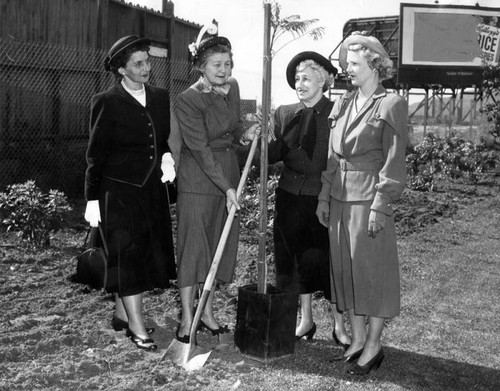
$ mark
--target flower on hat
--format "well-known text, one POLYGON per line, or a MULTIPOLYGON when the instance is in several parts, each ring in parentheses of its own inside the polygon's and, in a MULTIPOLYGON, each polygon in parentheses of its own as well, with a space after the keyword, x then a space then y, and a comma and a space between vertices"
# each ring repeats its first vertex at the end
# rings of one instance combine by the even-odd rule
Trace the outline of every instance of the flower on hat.
POLYGON ((195 57, 197 53, 198 47, 195 42, 193 42, 187 46, 192 56, 195 57))

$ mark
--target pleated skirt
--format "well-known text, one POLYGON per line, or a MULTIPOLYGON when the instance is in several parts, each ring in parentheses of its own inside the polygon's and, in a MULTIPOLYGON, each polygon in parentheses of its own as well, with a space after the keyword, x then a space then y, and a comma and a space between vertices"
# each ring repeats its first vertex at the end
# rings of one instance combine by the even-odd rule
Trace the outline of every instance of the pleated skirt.
MULTIPOLYGON (((180 192, 177 201, 177 229, 178 287, 185 287, 204 282, 208 274, 213 259, 228 215, 226 207, 226 196, 219 196, 180 192)), ((224 283, 230 283, 233 278, 237 255, 239 236, 239 217, 235 215, 219 265, 215 280, 224 283)))
POLYGON ((331 276, 333 300, 342 312, 353 308, 356 315, 363 315, 388 318, 398 315, 400 311, 400 281, 396 237, 393 217, 386 216, 385 228, 373 238, 368 236, 368 221, 372 202, 342 202, 331 198, 330 207, 330 225, 329 230, 331 254, 331 276))

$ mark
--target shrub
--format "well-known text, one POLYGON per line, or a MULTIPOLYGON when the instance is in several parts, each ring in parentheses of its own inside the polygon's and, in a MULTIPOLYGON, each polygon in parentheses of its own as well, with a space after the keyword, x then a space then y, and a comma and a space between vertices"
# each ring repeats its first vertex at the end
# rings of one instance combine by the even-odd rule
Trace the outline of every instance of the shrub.
MULTIPOLYGON (((242 224, 244 238, 243 239, 251 243, 257 243, 260 223, 260 172, 258 167, 252 167, 248 177, 247 182, 240 199, 240 203, 242 207, 240 213, 242 224)), ((275 191, 278 183, 279 177, 282 167, 282 162, 269 166, 268 172, 267 193, 267 216, 266 239, 267 247, 271 249, 273 245, 272 240, 273 236, 272 232, 274 219, 275 199, 275 191)))
POLYGON ((72 209, 69 204, 64 193, 56 190, 51 190, 45 194, 40 188, 36 186, 35 182, 30 180, 22 184, 18 184, 8 185, 6 193, 0 192, 0 218, 1 224, 7 228, 7 231, 16 231, 24 240, 37 247, 50 245, 50 239, 49 232, 56 231, 61 228, 64 215, 72 209))
MULTIPOLYGON (((482 85, 485 96, 491 95, 493 97, 500 95, 500 66, 496 65, 486 65, 483 69, 483 81, 482 85)), ((481 112, 486 114, 487 120, 492 123, 493 127, 490 132, 495 139, 496 144, 500 144, 500 101, 493 99, 493 103, 487 103, 480 110, 481 112)))
POLYGON ((492 151, 488 151, 484 143, 475 144, 460 137, 453 134, 446 138, 442 139, 436 137, 430 133, 418 144, 414 148, 410 147, 406 157, 406 161, 409 175, 408 180, 408 186, 415 190, 433 190, 435 179, 464 179, 472 182, 476 182, 479 175, 487 170, 495 167, 497 162, 496 154, 492 151))

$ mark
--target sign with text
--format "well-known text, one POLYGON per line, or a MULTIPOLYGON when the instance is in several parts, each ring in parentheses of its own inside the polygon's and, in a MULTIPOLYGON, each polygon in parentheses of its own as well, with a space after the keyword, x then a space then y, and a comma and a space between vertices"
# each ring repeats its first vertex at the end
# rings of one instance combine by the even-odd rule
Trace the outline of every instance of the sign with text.
POLYGON ((489 64, 498 64, 500 49, 499 51, 500 43, 500 28, 488 25, 483 24, 479 24, 477 28, 479 46, 482 51, 482 57, 485 62, 489 64))
POLYGON ((421 84, 434 84, 464 86, 476 85, 481 79, 482 67, 485 63, 490 64, 497 64, 499 59, 500 35, 500 8, 491 8, 476 6, 430 5, 403 3, 400 9, 400 48, 398 81, 404 84, 415 84, 416 80, 421 84))

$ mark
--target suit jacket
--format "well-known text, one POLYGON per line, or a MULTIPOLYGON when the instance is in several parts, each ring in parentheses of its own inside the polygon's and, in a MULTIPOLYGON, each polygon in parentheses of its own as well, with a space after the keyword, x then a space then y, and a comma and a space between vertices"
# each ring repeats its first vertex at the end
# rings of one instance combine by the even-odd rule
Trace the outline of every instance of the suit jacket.
POLYGON ((313 107, 316 112, 316 141, 313 155, 311 160, 303 149, 289 149, 285 144, 282 137, 289 131, 288 126, 294 118, 305 106, 302 102, 278 107, 273 118, 275 122, 274 131, 277 140, 270 143, 268 149, 268 161, 272 164, 283 160, 284 166, 279 181, 279 187, 295 195, 301 194, 308 195, 317 196, 321 189, 321 173, 326 167, 330 129, 328 125, 328 116, 332 109, 333 103, 323 95, 322 97, 313 107))
POLYGON ((330 202, 330 197, 340 201, 373 201, 370 208, 391 216, 393 211, 391 203, 400 198, 406 183, 406 165, 405 158, 407 139, 408 108, 405 99, 394 93, 389 93, 380 85, 350 124, 349 122, 357 91, 346 93, 335 104, 330 115, 331 127, 327 167, 322 176, 322 189, 318 199, 330 202))
POLYGON ((105 91, 92 97, 90 123, 90 138, 86 156, 87 162, 85 193, 87 200, 98 200, 101 181, 103 177, 134 186, 142 187, 153 173, 161 179, 161 157, 165 152, 169 152, 168 139, 170 128, 170 107, 168 90, 146 85, 146 107, 144 107, 124 89, 120 83, 105 91))
POLYGON ((244 131, 240 118, 240 97, 238 83, 234 78, 229 78, 227 83, 231 86, 226 97, 212 92, 203 92, 203 86, 199 81, 178 96, 175 105, 175 114, 182 140, 178 170, 178 191, 181 192, 225 196, 226 191, 231 188, 237 189, 240 173, 239 166, 235 149, 233 144, 238 143, 244 131))

